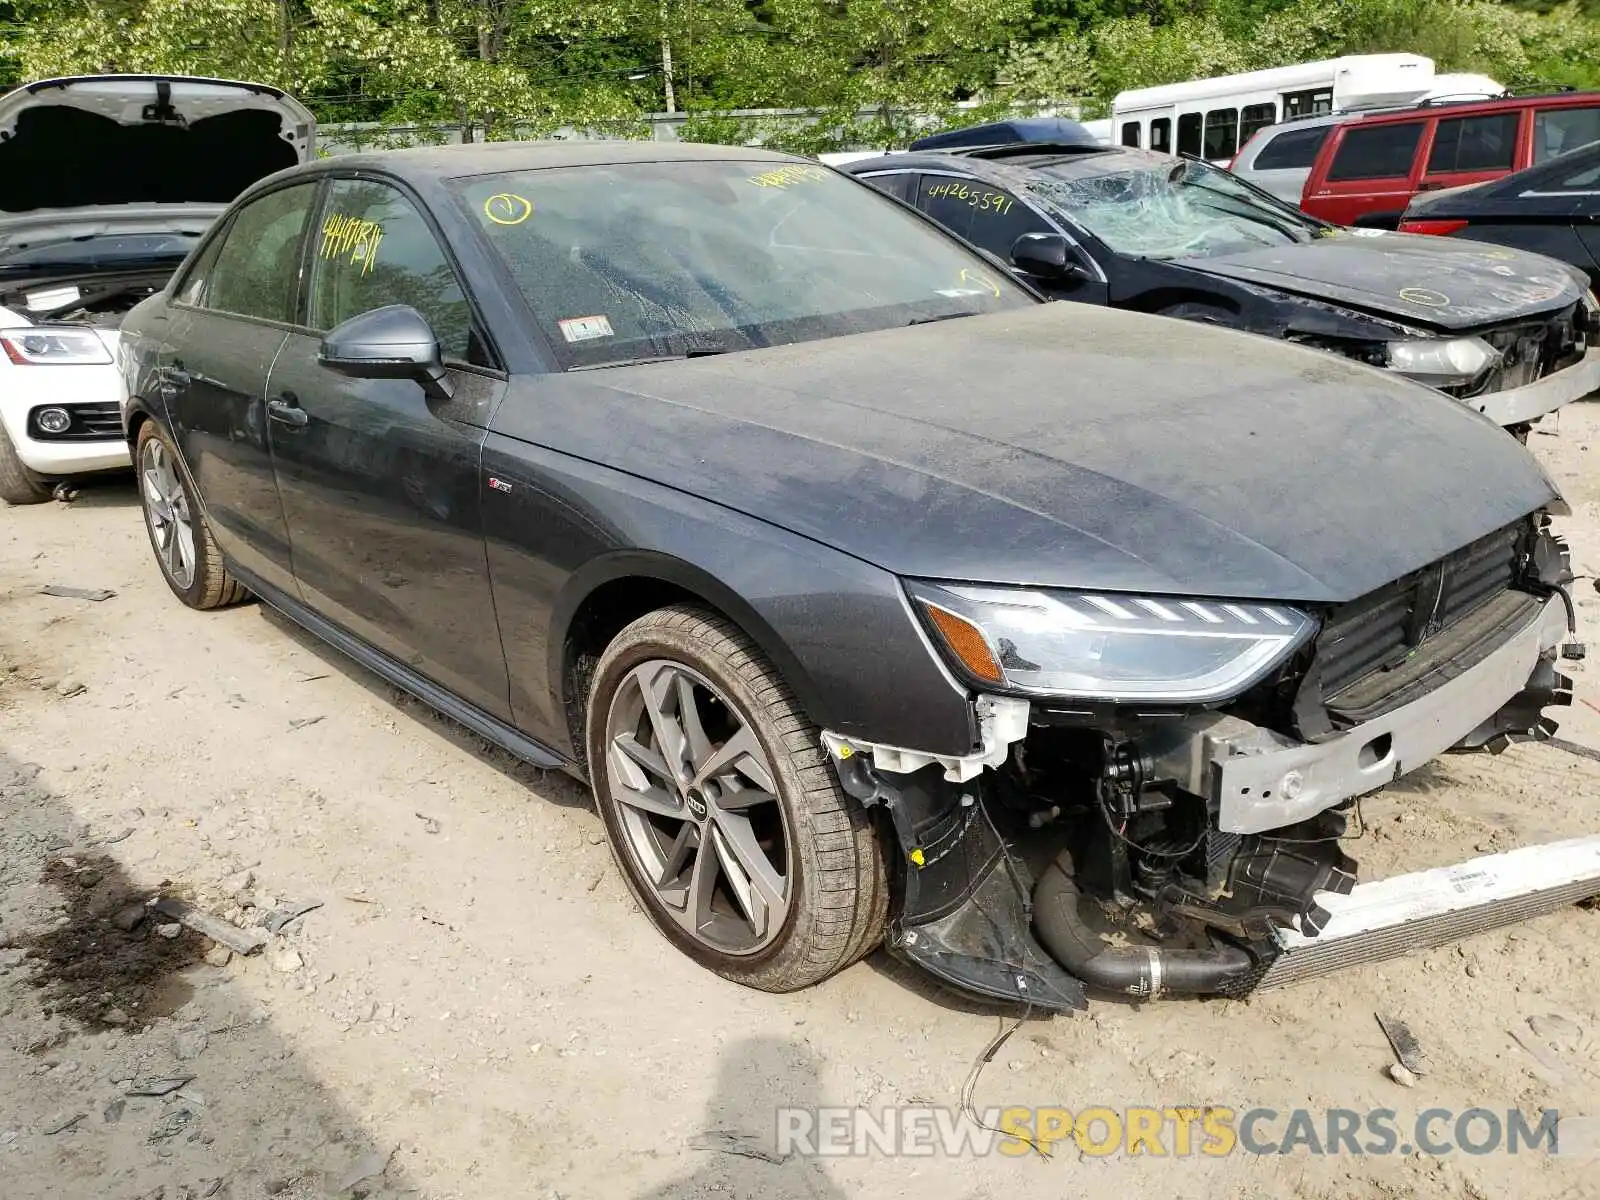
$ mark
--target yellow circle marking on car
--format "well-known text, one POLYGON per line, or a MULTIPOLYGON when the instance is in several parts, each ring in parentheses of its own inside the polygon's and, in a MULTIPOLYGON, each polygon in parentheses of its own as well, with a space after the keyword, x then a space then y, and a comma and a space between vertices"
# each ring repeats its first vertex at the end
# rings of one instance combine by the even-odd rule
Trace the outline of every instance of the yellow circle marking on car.
POLYGON ((533 212, 533 203, 526 198, 512 193, 498 193, 488 197, 484 204, 484 211, 489 220, 500 225, 517 225, 526 220, 533 212))
POLYGON ((1412 287, 1401 289, 1398 294, 1399 298, 1408 302, 1429 307, 1443 308, 1450 305, 1450 299, 1442 293, 1429 289, 1412 287))
POLYGON ((1491 250, 1483 252, 1483 257, 1490 260, 1503 261, 1510 261, 1515 257, 1511 252, 1502 250, 1491 250))
POLYGON ((997 299, 1001 296, 1000 288, 990 277, 963 267, 959 276, 960 281, 971 283, 987 290, 997 299))

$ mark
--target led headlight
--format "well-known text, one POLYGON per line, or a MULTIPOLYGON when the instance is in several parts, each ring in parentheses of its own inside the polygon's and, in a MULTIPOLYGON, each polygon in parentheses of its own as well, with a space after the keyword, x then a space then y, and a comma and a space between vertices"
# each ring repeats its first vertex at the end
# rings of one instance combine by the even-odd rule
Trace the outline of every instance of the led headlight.
POLYGON ((1396 341, 1387 343, 1387 366, 1396 372, 1431 386, 1454 386, 1468 384, 1479 378, 1500 360, 1500 353, 1486 341, 1475 336, 1451 339, 1396 341))
POLYGON ((927 583, 913 580, 906 586, 950 657, 977 682, 1022 692, 1107 701, 1205 703, 1234 697, 1277 667, 1316 632, 1315 619, 1284 605, 927 583))
POLYGON ((0 348, 15 366, 46 365, 96 365, 113 363, 112 357, 100 337, 92 330, 35 326, 8 330, 0 335, 0 348))

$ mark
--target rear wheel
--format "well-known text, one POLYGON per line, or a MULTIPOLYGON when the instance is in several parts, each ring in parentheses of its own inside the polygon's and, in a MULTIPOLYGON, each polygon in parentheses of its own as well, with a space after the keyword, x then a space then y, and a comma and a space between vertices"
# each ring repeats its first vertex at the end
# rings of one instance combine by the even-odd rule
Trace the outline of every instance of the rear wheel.
POLYGON ((147 422, 140 430, 135 451, 140 498, 149 537, 165 581, 177 597, 193 609, 213 609, 247 600, 249 592, 230 575, 195 499, 170 441, 154 422, 147 422))
POLYGON ((751 640, 721 617, 687 605, 650 612, 624 629, 603 654, 593 675, 586 720, 586 741, 595 795, 616 860, 638 902, 661 932, 687 954, 728 979, 769 991, 791 991, 819 982, 871 951, 880 941, 889 897, 884 866, 869 816, 839 786, 820 744, 819 732, 751 640))
POLYGON ((0 498, 12 505, 36 504, 46 500, 50 497, 51 489, 23 464, 8 433, 0 425, 0 498))

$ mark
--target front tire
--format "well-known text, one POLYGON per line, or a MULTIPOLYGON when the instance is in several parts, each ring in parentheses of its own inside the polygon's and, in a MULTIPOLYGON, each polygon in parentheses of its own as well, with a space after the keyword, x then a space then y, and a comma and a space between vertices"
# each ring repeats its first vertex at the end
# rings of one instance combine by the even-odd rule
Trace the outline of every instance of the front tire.
POLYGON ((228 606, 246 600, 250 593, 230 575, 203 516, 171 441, 153 421, 142 425, 136 443, 135 458, 141 504, 147 529, 164 580, 176 596, 189 607, 204 610, 228 606))
POLYGON ((51 489, 23 464, 7 431, 0 425, 0 499, 11 505, 38 504, 50 498, 51 489))
POLYGON ((741 630, 715 614, 687 605, 658 609, 627 626, 602 654, 593 675, 586 713, 586 743, 594 792, 614 856, 635 898, 660 931, 690 957, 730 980, 767 991, 786 992, 817 984, 870 952, 880 942, 889 901, 885 868, 869 815, 842 791, 821 747, 820 733, 757 647, 741 630))

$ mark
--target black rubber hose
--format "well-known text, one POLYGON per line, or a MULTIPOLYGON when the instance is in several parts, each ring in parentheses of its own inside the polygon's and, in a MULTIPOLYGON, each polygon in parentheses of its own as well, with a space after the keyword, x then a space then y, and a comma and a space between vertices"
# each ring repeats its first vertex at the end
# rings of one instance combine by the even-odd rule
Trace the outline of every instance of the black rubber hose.
POLYGON ((1065 851, 1044 870, 1033 894, 1034 924, 1038 939, 1049 953, 1069 973, 1091 986, 1142 998, 1154 998, 1163 994, 1210 994, 1224 991, 1227 984, 1252 974, 1256 965, 1244 948, 1222 945, 1209 950, 1109 946, 1084 924, 1078 913, 1079 891, 1073 880, 1071 858, 1065 851))

